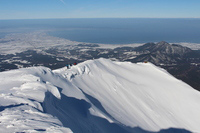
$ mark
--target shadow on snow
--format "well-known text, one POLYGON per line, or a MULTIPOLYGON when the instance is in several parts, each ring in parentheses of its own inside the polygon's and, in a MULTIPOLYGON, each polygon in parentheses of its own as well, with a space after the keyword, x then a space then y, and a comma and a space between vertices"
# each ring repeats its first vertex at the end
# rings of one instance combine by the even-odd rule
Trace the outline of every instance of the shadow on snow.
MULTIPOLYGON (((92 105, 84 100, 80 100, 72 97, 68 97, 65 95, 61 93, 61 99, 58 99, 53 95, 49 92, 46 92, 46 96, 44 100, 43 105, 44 112, 52 115, 56 117, 62 122, 63 126, 70 128, 74 133, 104 133, 153 133, 148 131, 144 130, 139 127, 135 127, 133 128, 123 125, 118 122, 107 112, 106 111, 98 100, 91 96, 87 94, 81 90, 85 95, 92 103, 94 105, 105 114, 114 121, 117 123, 111 123, 107 120, 103 118, 95 116, 91 114, 90 115, 89 109, 92 105)), ((189 133, 191 132, 184 129, 180 129, 170 128, 168 129, 161 130, 157 133, 189 133)), ((59 88, 60 92, 63 89, 59 88)))

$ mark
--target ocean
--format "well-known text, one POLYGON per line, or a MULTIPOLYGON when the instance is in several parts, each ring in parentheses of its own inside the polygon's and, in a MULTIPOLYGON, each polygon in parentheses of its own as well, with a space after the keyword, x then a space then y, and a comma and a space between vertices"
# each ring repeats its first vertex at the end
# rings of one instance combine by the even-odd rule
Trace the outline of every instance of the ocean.
POLYGON ((0 20, 0 38, 3 38, 6 34, 17 33, 32 32, 40 30, 46 31, 49 35, 57 37, 63 38, 74 41, 83 42, 95 43, 112 44, 119 44, 142 43, 153 42, 166 41, 170 43, 178 43, 182 42, 193 43, 200 43, 200 19, 182 19, 170 18, 172 19, 165 18, 159 19, 161 18, 89 18, 85 19, 38 19, 30 20, 0 20))

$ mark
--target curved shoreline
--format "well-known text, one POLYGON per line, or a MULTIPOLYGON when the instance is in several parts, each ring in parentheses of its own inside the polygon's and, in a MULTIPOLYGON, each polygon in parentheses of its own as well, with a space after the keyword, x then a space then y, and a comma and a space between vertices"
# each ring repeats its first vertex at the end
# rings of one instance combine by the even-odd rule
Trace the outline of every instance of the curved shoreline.
MULTIPOLYGON (((51 36, 47 34, 47 31, 41 30, 41 31, 25 33, 16 33, 8 34, 3 38, 0 39, 0 50, 1 48, 0 54, 12 54, 14 53, 23 51, 33 49, 41 50, 41 48, 45 49, 53 47, 64 46, 72 46, 80 44, 95 44, 99 46, 101 48, 108 48, 113 49, 119 47, 136 47, 146 44, 144 43, 140 43, 120 44, 112 44, 94 43, 80 42, 76 41, 72 41, 68 39, 57 37, 51 36)), ((172 44, 178 44, 189 48, 193 50, 200 50, 200 43, 195 43, 181 42, 179 43, 169 43, 172 44)))

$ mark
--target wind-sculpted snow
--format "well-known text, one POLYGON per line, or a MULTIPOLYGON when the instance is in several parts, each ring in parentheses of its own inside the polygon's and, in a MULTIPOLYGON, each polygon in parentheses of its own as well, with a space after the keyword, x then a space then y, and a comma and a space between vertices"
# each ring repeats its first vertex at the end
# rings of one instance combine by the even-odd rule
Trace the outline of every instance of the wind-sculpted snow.
MULTIPOLYGON (((54 72, 60 73, 81 89, 87 94, 97 99, 102 105, 106 112, 112 116, 112 120, 114 121, 133 128, 138 126, 145 130, 154 131, 158 131, 162 129, 166 129, 171 127, 176 128, 184 128, 193 131, 200 131, 198 123, 200 122, 200 115, 198 110, 200 109, 199 100, 200 102, 200 93, 181 81, 178 80, 162 69, 157 67, 150 63, 141 63, 135 64, 127 62, 113 62, 109 60, 101 59, 88 61, 65 71, 66 70, 61 69, 54 72)), ((90 108, 90 112, 94 115, 99 116, 93 108, 90 108)))
POLYGON ((60 93, 55 85, 49 83, 59 77, 54 76, 50 69, 39 67, 37 68, 31 68, 16 70, 5 72, 0 73, 0 102, 1 100, 0 107, 0 132, 33 132, 37 131, 56 132, 71 132, 71 130, 62 126, 62 124, 57 118, 43 112, 42 102, 44 101, 46 91, 49 92, 57 98, 60 99, 60 93), (47 79, 52 78, 51 80, 47 79))
POLYGON ((44 67, 36 67, 14 70, 0 73, 0 132, 52 132, 99 133, 105 133, 116 132, 121 133, 136 132, 166 132, 171 131, 190 132, 200 132, 199 124, 200 122, 200 93, 195 90, 183 82, 176 79, 164 70, 155 66, 150 63, 141 63, 135 64, 127 62, 114 62, 104 59, 90 60, 79 64, 68 69, 66 67, 53 71, 44 67))

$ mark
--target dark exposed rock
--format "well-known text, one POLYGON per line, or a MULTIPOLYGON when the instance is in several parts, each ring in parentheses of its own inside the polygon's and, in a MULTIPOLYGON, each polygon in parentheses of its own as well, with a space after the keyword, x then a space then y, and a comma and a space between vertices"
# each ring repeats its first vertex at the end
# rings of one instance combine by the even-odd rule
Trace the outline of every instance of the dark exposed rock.
POLYGON ((169 64, 180 62, 184 59, 183 56, 187 54, 192 52, 192 50, 186 47, 180 46, 182 45, 172 44, 172 45, 166 42, 162 41, 163 42, 155 43, 147 43, 142 46, 135 48, 135 51, 139 52, 141 54, 135 58, 131 60, 128 59, 128 60, 133 62, 144 61, 148 61, 153 63, 157 65, 162 64, 160 63, 169 64))

